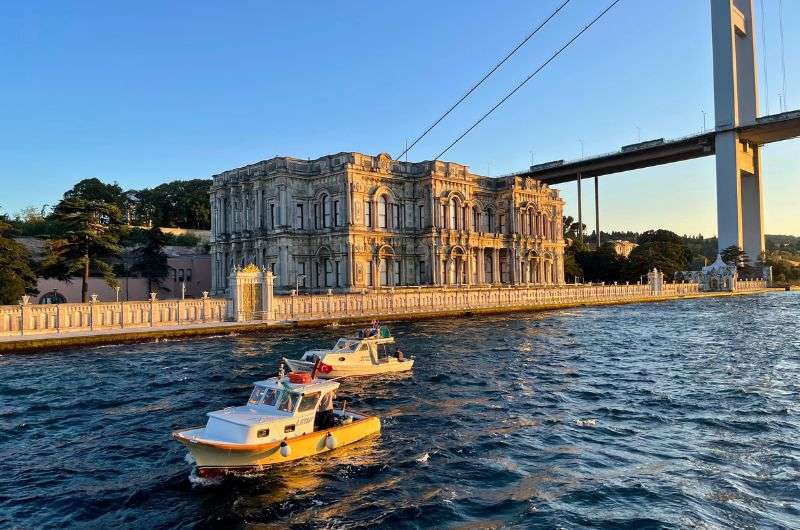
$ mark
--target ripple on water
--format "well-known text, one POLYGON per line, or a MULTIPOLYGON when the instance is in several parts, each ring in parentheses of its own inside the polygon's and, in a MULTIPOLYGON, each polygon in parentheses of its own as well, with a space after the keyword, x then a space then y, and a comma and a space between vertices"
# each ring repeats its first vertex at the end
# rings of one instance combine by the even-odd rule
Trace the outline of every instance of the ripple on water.
POLYGON ((340 393, 354 409, 374 411, 383 418, 383 433, 323 457, 265 469, 246 476, 200 479, 184 449, 169 438, 171 430, 203 421, 203 412, 245 400, 252 382, 275 372, 279 359, 332 341, 353 328, 303 330, 75 350, 0 358, 0 521, 13 527, 111 526, 188 527, 413 528, 598 527, 629 528, 800 527, 800 406, 797 399, 800 388, 800 293, 687 301, 396 324, 393 328, 405 350, 417 356, 414 375, 344 381, 340 393))

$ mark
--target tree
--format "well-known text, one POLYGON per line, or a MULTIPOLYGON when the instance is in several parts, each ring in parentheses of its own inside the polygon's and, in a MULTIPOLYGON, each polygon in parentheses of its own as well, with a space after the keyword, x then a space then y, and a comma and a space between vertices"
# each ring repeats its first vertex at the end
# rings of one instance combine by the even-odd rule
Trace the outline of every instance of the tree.
POLYGON ((174 181, 162 184, 152 189, 145 189, 133 192, 134 200, 134 217, 139 224, 166 227, 175 227, 197 229, 210 229, 210 211, 209 194, 212 181, 205 179, 195 179, 186 181, 174 181))
POLYGON ((605 282, 610 283, 621 280, 621 274, 626 262, 626 258, 618 254, 611 245, 606 244, 594 251, 587 248, 584 250, 577 252, 575 257, 578 264, 582 270, 586 281, 597 282, 605 282))
MULTIPOLYGON (((757 271, 758 267, 755 267, 750 264, 750 258, 746 252, 737 245, 731 245, 722 250, 720 254, 722 261, 729 265, 735 265, 740 276, 741 277, 749 277, 754 276, 757 271)), ((762 260, 764 256, 760 256, 759 259, 762 260)))
POLYGON ((18 243, 8 236, 11 227, 4 216, 0 216, 0 305, 16 304, 23 295, 36 293, 37 277, 33 269, 29 253, 24 246, 18 243))
POLYGON ((582 270, 576 259, 576 255, 580 252, 588 250, 581 236, 585 226, 576 222, 572 216, 564 216, 562 224, 563 232, 563 237, 567 244, 564 255, 564 266, 565 280, 568 282, 573 282, 585 275, 582 270))
POLYGON ((126 198, 121 187, 117 184, 106 184, 95 177, 90 179, 84 179, 74 185, 72 189, 64 193, 64 199, 79 199, 89 201, 96 201, 116 205, 120 211, 123 211, 126 205, 126 198))
POLYGON ((64 199, 54 209, 54 217, 65 226, 64 237, 50 241, 48 256, 43 264, 43 274, 48 277, 54 277, 67 281, 79 273, 82 278, 81 302, 87 301, 89 275, 93 273, 102 276, 111 285, 115 285, 116 281, 109 258, 118 257, 120 252, 119 240, 122 221, 119 207, 115 203, 106 201, 107 197, 100 188, 97 198, 90 195, 99 188, 94 188, 86 194, 81 190, 75 192, 84 181, 64 195, 64 199))
POLYGON ((145 245, 136 250, 136 258, 130 271, 148 279, 148 292, 152 292, 153 288, 153 284, 160 288, 162 280, 169 275, 169 267, 167 263, 167 256, 164 249, 167 239, 164 233, 158 227, 154 227, 147 231, 147 239, 145 245))
POLYGON ((660 229, 647 231, 641 234, 637 241, 638 246, 633 249, 622 272, 623 276, 630 281, 637 281, 644 275, 654 268, 659 269, 668 278, 674 277, 675 272, 686 271, 693 256, 684 239, 671 231, 660 229))

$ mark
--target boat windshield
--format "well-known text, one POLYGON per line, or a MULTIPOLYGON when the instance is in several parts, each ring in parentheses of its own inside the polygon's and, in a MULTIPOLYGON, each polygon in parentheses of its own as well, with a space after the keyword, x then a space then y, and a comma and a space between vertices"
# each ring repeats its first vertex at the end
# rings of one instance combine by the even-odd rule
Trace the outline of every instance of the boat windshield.
POLYGON ((281 392, 278 400, 277 407, 280 410, 288 412, 293 412, 296 405, 299 401, 301 396, 295 393, 283 391, 281 392))
POLYGON ((278 394, 278 389, 268 388, 265 393, 262 403, 264 405, 275 406, 278 394))
POLYGON ((341 352, 345 353, 350 352, 354 352, 359 342, 359 341, 344 339, 339 339, 334 347, 333 352, 341 352))
POLYGON ((278 390, 276 389, 259 386, 255 386, 251 395, 248 401, 248 405, 259 405, 275 406, 278 390))
POLYGON ((267 388, 260 386, 255 386, 249 399, 248 402, 249 405, 254 405, 258 404, 261 399, 264 395, 267 388))

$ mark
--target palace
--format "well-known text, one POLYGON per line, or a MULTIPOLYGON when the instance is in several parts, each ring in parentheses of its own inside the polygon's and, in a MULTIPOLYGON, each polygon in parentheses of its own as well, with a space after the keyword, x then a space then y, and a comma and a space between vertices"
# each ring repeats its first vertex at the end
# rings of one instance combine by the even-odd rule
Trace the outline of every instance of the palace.
POLYGON ((563 201, 556 191, 533 179, 512 176, 493 178, 472 174, 465 165, 441 161, 403 162, 382 154, 371 156, 353 152, 344 152, 312 160, 278 157, 214 175, 210 196, 212 215, 212 294, 224 294, 232 268, 251 263, 271 269, 276 275, 275 291, 352 292, 385 287, 427 285, 552 285, 564 282, 562 220, 563 201))

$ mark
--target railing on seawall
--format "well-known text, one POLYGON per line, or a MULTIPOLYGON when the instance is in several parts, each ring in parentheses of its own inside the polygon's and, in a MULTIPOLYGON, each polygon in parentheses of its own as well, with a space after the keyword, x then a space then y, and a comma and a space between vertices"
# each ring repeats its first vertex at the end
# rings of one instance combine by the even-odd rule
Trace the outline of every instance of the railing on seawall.
POLYGON ((767 280, 736 280, 735 291, 738 292, 742 292, 757 291, 765 289, 769 287, 767 280))
POLYGON ((0 336, 140 328, 225 321, 227 300, 221 299, 203 298, 201 299, 186 299, 110 302, 92 301, 85 303, 49 304, 36 305, 23 302, 15 306, 0 306, 0 336))
POLYGON ((496 287, 424 287, 367 291, 359 293, 344 293, 284 295, 274 297, 274 319, 295 321, 328 318, 347 318, 366 316, 383 316, 416 313, 430 313, 512 307, 531 308, 565 304, 573 304, 621 301, 652 298, 654 299, 696 294, 700 291, 698 285, 692 283, 664 284, 658 293, 650 284, 628 285, 567 285, 549 288, 500 286, 496 287))

